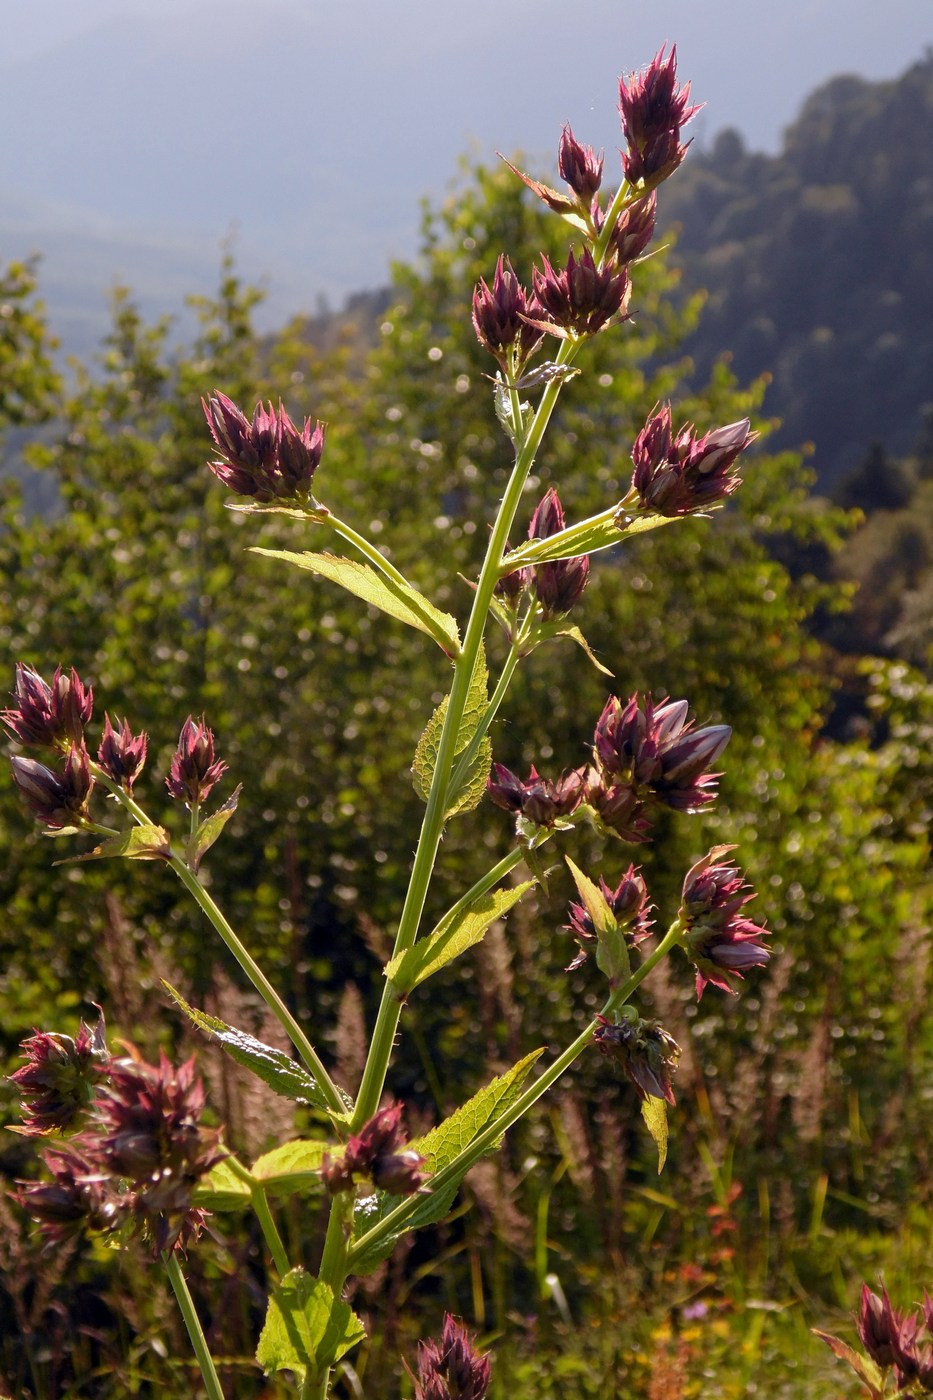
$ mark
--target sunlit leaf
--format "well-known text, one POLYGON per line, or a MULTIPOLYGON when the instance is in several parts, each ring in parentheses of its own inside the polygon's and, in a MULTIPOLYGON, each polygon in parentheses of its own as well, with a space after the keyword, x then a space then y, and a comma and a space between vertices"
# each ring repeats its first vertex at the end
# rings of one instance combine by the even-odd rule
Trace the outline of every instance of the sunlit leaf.
POLYGON ((458 956, 481 941, 490 925, 509 911, 536 882, 528 881, 519 885, 486 893, 458 913, 445 917, 429 935, 388 963, 384 974, 393 981, 400 992, 407 993, 458 956))
POLYGON ((328 1285, 298 1267, 290 1271, 273 1290, 256 1353, 257 1363, 269 1374, 282 1370, 291 1370, 301 1377, 308 1373, 317 1378, 365 1337, 365 1328, 348 1304, 335 1297, 328 1285))

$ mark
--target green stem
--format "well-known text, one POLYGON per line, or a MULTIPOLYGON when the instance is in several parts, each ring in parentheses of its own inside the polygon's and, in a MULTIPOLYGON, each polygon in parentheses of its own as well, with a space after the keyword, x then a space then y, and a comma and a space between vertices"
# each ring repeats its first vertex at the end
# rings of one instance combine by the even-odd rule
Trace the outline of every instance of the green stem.
MULTIPOLYGON (((446 818, 446 801, 458 735, 495 587, 498 580, 509 534, 528 474, 561 389, 560 378, 548 382, 527 434, 521 432, 522 421, 518 393, 511 390, 514 423, 518 445, 516 461, 492 530, 474 598, 461 653, 456 662, 427 805, 392 955, 397 957, 415 942, 446 818)), ((403 1003, 390 979, 386 981, 351 1125, 357 1131, 374 1114, 381 1096, 403 1003)), ((563 341, 556 357, 557 363, 571 363, 576 348, 571 342, 563 341)))
POLYGON ((481 719, 466 748, 460 756, 450 780, 451 791, 456 791, 473 762, 481 744, 506 694, 513 675, 521 656, 519 641, 514 640, 494 692, 481 719))
MULTIPOLYGON (((572 1043, 510 1107, 481 1133, 461 1152, 431 1178, 426 1189, 433 1193, 460 1179, 465 1173, 505 1131, 523 1116, 547 1091, 591 1042, 600 1022, 595 1017, 572 1043)), ((621 987, 611 994, 602 1010, 605 1015, 617 1009, 625 1003, 651 971, 680 940, 682 930, 679 920, 675 920, 655 950, 621 987)), ((354 1258, 359 1258, 385 1239, 400 1231, 411 1214, 423 1204, 424 1193, 407 1199, 358 1240, 350 1251, 349 1264, 352 1270, 354 1258)))
POLYGON ((629 184, 627 180, 623 179, 606 213, 600 233, 593 247, 592 255, 597 265, 601 267, 604 258, 618 218, 628 202, 635 202, 636 193, 629 184))
MULTIPOLYGON (((175 851, 171 850, 168 863, 195 900, 282 1026, 307 1067, 314 1077, 330 1112, 340 1120, 346 1117, 346 1103, 307 1037, 269 980, 243 944, 212 898, 194 873, 175 851)), ((132 796, 111 780, 96 764, 92 764, 92 772, 113 794, 141 826, 153 825, 149 817, 132 796)))
POLYGON ((173 1251, 162 1257, 193 1347, 210 1400, 224 1400, 223 1391, 187 1284, 178 1262, 176 1255, 173 1251))
POLYGON ((323 522, 354 547, 384 576, 400 586, 407 588, 412 586, 402 573, 391 564, 379 550, 344 521, 332 514, 329 514, 323 522))
POLYGON ((249 1187, 252 1206, 262 1229, 265 1240, 277 1272, 282 1279, 290 1269, 290 1263, 269 1206, 266 1191, 262 1183, 231 1154, 223 1160, 234 1175, 249 1187))

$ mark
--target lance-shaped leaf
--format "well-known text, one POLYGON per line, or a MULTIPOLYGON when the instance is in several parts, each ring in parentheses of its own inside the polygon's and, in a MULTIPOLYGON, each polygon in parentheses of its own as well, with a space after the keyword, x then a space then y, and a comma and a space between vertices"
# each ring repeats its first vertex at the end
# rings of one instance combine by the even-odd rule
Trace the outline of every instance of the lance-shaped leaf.
POLYGON ((186 843, 185 850, 185 861, 195 873, 199 870, 203 857, 220 836, 226 824, 236 811, 238 800, 243 787, 241 783, 229 798, 212 814, 202 821, 186 843))
POLYGON ((503 1075, 494 1079, 446 1120, 421 1138, 411 1141, 407 1146, 425 1158, 425 1170, 435 1176, 462 1154, 467 1154, 460 1168, 439 1188, 433 1187, 429 1176, 422 1193, 414 1197, 398 1197, 379 1191, 357 1204, 354 1220, 354 1240, 361 1245, 359 1254, 353 1252, 351 1262, 353 1273, 360 1275, 370 1272, 391 1253, 401 1235, 441 1220, 449 1212, 463 1176, 479 1157, 495 1151, 501 1142, 501 1134, 475 1156, 469 1156, 470 1145, 488 1128, 504 1115, 521 1092, 525 1081, 533 1066, 543 1052, 543 1047, 526 1056, 503 1075), (363 1237, 404 1201, 411 1203, 412 1211, 402 1226, 368 1245, 363 1237))
POLYGON ((649 1095, 642 1100, 641 1113, 646 1126, 656 1145, 658 1153, 658 1175, 662 1172, 666 1161, 668 1140, 667 1106, 665 1100, 649 1095))
POLYGON ((614 513, 606 512, 570 526, 542 540, 534 540, 518 546, 507 555, 508 571, 527 565, 538 564, 593 554, 609 548, 625 539, 661 527, 677 517, 666 517, 650 512, 628 514, 621 509, 614 513))
POLYGON ((478 897, 463 909, 456 908, 443 918, 429 935, 388 963, 384 971, 400 992, 406 995, 435 972, 481 941, 490 925, 509 911, 536 882, 532 880, 513 887, 494 890, 478 897))
POLYGON ((251 1193, 249 1184, 236 1174, 229 1163, 229 1159, 223 1159, 212 1167, 208 1173, 198 1181, 194 1195, 195 1204, 199 1207, 215 1212, 231 1211, 243 1208, 250 1204, 251 1193))
POLYGON ((455 619, 437 608, 411 585, 399 582, 364 563, 329 553, 299 552, 269 549, 256 546, 251 551, 266 557, 280 559, 336 583, 364 601, 402 622, 431 636, 449 656, 456 657, 460 651, 460 639, 455 619))
MULTIPOLYGON (((484 795, 492 756, 491 741, 484 735, 470 761, 448 793, 445 814, 448 818, 459 812, 471 810, 478 805, 484 795)), ((454 746, 455 771, 457 757, 464 755, 485 715, 488 704, 488 674, 484 648, 480 647, 454 746)), ((424 801, 428 800, 438 757, 439 748, 449 697, 444 697, 430 719, 419 741, 412 765, 413 782, 416 790, 424 801)))
POLYGON ((319 1140, 297 1139, 284 1143, 258 1158, 251 1168, 251 1173, 269 1191, 277 1195, 290 1195, 300 1191, 322 1186, 320 1173, 322 1161, 327 1149, 327 1144, 319 1140))
POLYGON ((814 1335, 826 1343, 837 1357, 845 1361, 869 1390, 870 1400, 882 1400, 885 1393, 885 1385, 883 1373, 876 1363, 870 1358, 861 1354, 843 1340, 819 1329, 811 1329, 814 1335))
POLYGON ((293 1101, 306 1103, 323 1110, 331 1117, 331 1110, 326 1099, 312 1075, 284 1051, 266 1044, 248 1033, 230 1026, 218 1018, 191 1006, 175 988, 162 978, 162 985, 182 1011, 196 1027, 218 1042, 234 1061, 248 1069, 267 1084, 274 1092, 293 1101))
POLYGON ((118 858, 145 860, 168 860, 172 853, 169 833, 163 827, 154 825, 139 825, 108 838, 93 850, 55 863, 56 865, 85 862, 99 859, 118 858))
POLYGON ((534 631, 533 637, 535 641, 544 641, 557 637, 565 637, 575 642, 582 649, 593 666, 601 673, 611 678, 613 674, 596 656, 590 647, 585 637, 577 626, 567 623, 565 619, 559 617, 536 625, 534 631))
POLYGON ((267 1374, 289 1369, 301 1378, 308 1374, 316 1379, 365 1337, 365 1328, 348 1304, 335 1297, 329 1286, 298 1267, 285 1275, 270 1296, 266 1319, 257 1347, 256 1360, 267 1374))

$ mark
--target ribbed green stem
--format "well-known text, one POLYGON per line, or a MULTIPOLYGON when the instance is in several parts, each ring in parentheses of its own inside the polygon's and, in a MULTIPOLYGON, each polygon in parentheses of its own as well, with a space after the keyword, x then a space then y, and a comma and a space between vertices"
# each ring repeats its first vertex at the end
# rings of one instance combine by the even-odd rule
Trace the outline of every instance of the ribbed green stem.
POLYGON ((163 1255, 163 1260, 199 1365, 209 1400, 224 1400, 223 1391, 190 1292, 174 1251, 163 1255))
MULTIPOLYGON (((269 980, 243 944, 199 879, 173 849, 168 858, 168 863, 195 900, 282 1026, 307 1067, 314 1077, 330 1111, 340 1119, 346 1115, 346 1104, 309 1040, 269 980)), ((94 775, 108 788, 140 825, 153 825, 150 818, 134 799, 110 779, 96 764, 91 764, 94 775)))
POLYGON ((515 670, 521 657, 519 642, 516 639, 513 643, 499 677, 495 690, 490 698, 486 709, 466 748, 460 756, 451 778, 451 790, 457 791, 460 783, 472 764, 483 740, 489 729, 504 699, 515 670))
MULTIPOLYGON (((511 1106, 441 1170, 431 1177, 426 1189, 433 1193, 458 1180, 488 1149, 502 1134, 528 1111, 558 1079, 590 1043, 600 1023, 595 1017, 571 1044, 511 1106)), ((653 969, 679 941, 682 931, 679 921, 675 921, 652 954, 645 961, 607 1001, 603 1009, 604 1016, 621 1007, 653 969)), ((403 1229, 406 1221, 423 1203, 422 1195, 407 1199, 355 1243, 350 1252, 349 1263, 352 1271, 354 1257, 359 1258, 384 1240, 403 1229)))

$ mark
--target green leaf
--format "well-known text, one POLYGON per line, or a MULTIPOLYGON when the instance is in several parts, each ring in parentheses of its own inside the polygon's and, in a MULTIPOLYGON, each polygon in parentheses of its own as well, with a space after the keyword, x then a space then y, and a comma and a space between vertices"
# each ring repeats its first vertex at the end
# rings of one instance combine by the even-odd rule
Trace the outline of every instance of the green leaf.
POLYGON ((541 629, 542 633, 553 627, 553 636, 569 638, 580 646, 593 666, 603 675, 612 678, 614 673, 600 661, 590 647, 586 639, 578 627, 574 625, 562 625, 557 622, 544 624, 541 629))
POLYGON ((508 555, 509 571, 530 564, 536 564, 589 555, 611 547, 625 539, 661 527, 680 517, 669 517, 649 512, 644 514, 638 513, 607 518, 608 511, 578 523, 542 540, 530 541, 518 547, 508 555))
POLYGON ((171 843, 169 834, 163 827, 154 825, 139 825, 108 838, 93 850, 55 863, 57 865, 86 862, 94 860, 119 857, 144 860, 168 859, 171 854, 171 843))
POLYGON ((253 1176, 260 1180, 269 1191, 277 1195, 288 1195, 308 1188, 321 1186, 321 1164, 329 1145, 319 1140, 296 1139, 285 1143, 258 1158, 250 1170, 253 1176))
POLYGON ((423 981, 480 941, 491 924, 510 910, 537 881, 531 880, 510 888, 501 888, 478 897, 468 907, 445 916, 431 933, 387 964, 384 974, 406 995, 423 981))
MULTIPOLYGON (((459 812, 471 810, 478 805, 484 794, 492 757, 491 741, 485 735, 471 762, 448 794, 445 816, 449 818, 459 812)), ((454 748, 454 760, 464 753, 477 730, 488 706, 488 673, 484 649, 481 645, 474 668, 467 697, 454 748)), ((447 695, 441 702, 431 717, 419 741, 412 765, 414 787, 424 801, 428 799, 436 765, 442 730, 449 700, 447 695)))
POLYGON ((199 824, 196 830, 191 836, 185 846, 185 862, 196 873, 199 869, 203 857, 220 836, 226 824, 236 811, 238 800, 243 787, 240 783, 229 798, 212 814, 199 824))
MULTIPOLYGON (((421 1138, 413 1140, 408 1146, 423 1156, 427 1170, 435 1174, 454 1161, 488 1127, 501 1118, 520 1094, 525 1081, 534 1064, 544 1052, 543 1048, 530 1053, 503 1075, 494 1079, 446 1120, 421 1138)), ((432 1190, 429 1180, 426 1192, 402 1227, 352 1259, 353 1272, 359 1275, 368 1273, 390 1254, 401 1235, 441 1220, 449 1212, 463 1176, 477 1158, 464 1162, 462 1170, 439 1190, 432 1190)), ((359 1240, 407 1198, 377 1192, 357 1203, 354 1219, 354 1239, 359 1240)), ((501 1135, 484 1149, 480 1156, 494 1152, 501 1143, 501 1135)))
POLYGON ((216 1164, 197 1184, 194 1199, 197 1206, 216 1212, 236 1210, 249 1205, 251 1196, 249 1184, 241 1179, 232 1169, 227 1158, 216 1164))
POLYGON ((843 1340, 818 1329, 811 1329, 814 1335, 826 1343, 837 1357, 845 1361, 866 1385, 870 1392, 871 1400, 881 1400, 884 1395, 884 1377, 879 1367, 871 1358, 864 1356, 843 1340))
POLYGON ((565 857, 583 903, 592 922, 597 941, 595 957, 597 965, 613 987, 617 986, 629 976, 631 971, 631 961, 624 932, 600 888, 591 881, 575 864, 569 857, 565 857))
POLYGON ((460 651, 460 639, 455 619, 437 608, 411 585, 399 583, 363 563, 329 553, 297 552, 256 547, 250 551, 267 557, 280 559, 338 584, 367 603, 432 637, 448 655, 456 657, 460 651))
POLYGON ((365 1328, 348 1304, 335 1297, 328 1285, 305 1272, 302 1268, 294 1268, 284 1277, 271 1294, 264 1326, 257 1347, 256 1360, 267 1374, 290 1369, 302 1378, 308 1371, 316 1379, 365 1337, 365 1328))
POLYGON ((649 1095, 641 1103, 641 1113, 645 1124, 657 1147, 658 1153, 658 1174, 662 1173, 666 1160, 667 1154, 668 1132, 666 1105, 665 1101, 649 1095))
POLYGON ((287 1052, 267 1045, 251 1035, 228 1025, 221 1020, 191 1006, 172 985, 162 978, 162 985, 183 1012, 196 1027, 217 1041, 231 1058, 255 1074, 277 1094, 294 1101, 307 1103, 324 1110, 331 1116, 329 1106, 316 1081, 305 1068, 291 1058, 287 1052))

